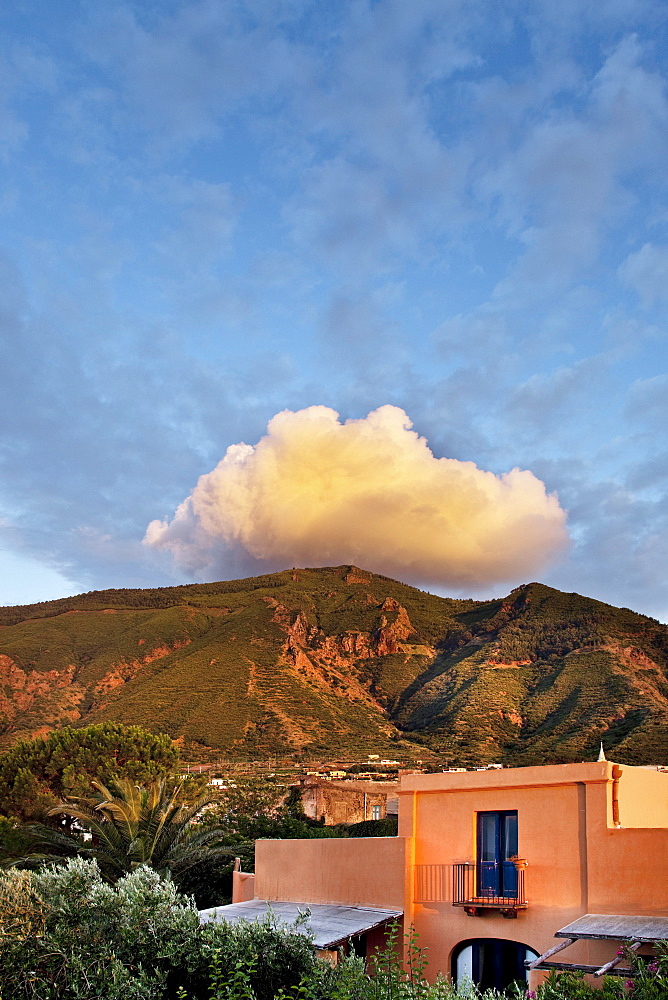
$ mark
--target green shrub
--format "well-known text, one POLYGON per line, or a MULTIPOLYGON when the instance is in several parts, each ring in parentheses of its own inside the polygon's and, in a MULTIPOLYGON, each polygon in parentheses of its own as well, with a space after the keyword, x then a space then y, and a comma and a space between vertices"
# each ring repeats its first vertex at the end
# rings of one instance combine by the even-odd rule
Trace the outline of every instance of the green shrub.
POLYGON ((192 899, 180 895, 173 883, 145 866, 110 885, 103 880, 96 863, 77 858, 60 867, 51 866, 35 873, 13 869, 0 874, 0 994, 4 1000, 167 1000, 172 997, 193 1000, 222 997, 220 983, 240 983, 244 969, 252 971, 249 986, 257 1000, 271 1000, 282 990, 288 990, 312 973, 317 963, 308 937, 278 928, 271 922, 230 926, 223 923, 202 925, 192 899))
POLYGON ((200 934, 198 914, 190 900, 179 896, 173 883, 162 879, 149 868, 139 869, 112 886, 103 881, 95 862, 73 859, 64 866, 46 868, 39 872, 9 871, 0 875, 0 928, 0 993, 4 1000, 66 1000, 129 1000, 151 1000, 164 997, 170 971, 187 971, 200 934))
POLYGON ((386 837, 397 836, 398 828, 398 817, 392 815, 376 820, 372 819, 362 821, 348 825, 346 831, 348 836, 354 838, 360 837, 364 838, 369 837, 386 837))
POLYGON ((319 981, 320 963, 316 959, 310 937, 280 927, 270 913, 263 921, 238 922, 232 926, 224 923, 205 925, 217 935, 211 939, 211 1000, 273 1000, 278 996, 290 994, 302 984, 310 983, 315 987, 319 981))

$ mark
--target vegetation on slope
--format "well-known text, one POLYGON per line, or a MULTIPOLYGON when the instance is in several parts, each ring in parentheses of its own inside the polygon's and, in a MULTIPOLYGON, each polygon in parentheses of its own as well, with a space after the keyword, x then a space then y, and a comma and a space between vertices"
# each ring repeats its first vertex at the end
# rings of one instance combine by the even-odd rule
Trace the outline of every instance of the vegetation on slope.
POLYGON ((501 760, 515 764, 592 758, 600 740, 618 759, 631 763, 668 762, 668 629, 651 618, 533 583, 516 589, 507 598, 486 602, 445 599, 352 567, 292 570, 246 580, 139 591, 112 590, 0 612, 0 708, 5 744, 62 726, 115 720, 166 733, 199 756, 223 752, 236 757, 355 755, 361 758, 372 752, 409 759, 437 753, 453 764, 475 764, 501 760))
POLYGON ((421 731, 429 745, 458 760, 473 763, 484 757, 522 764, 591 759, 601 741, 620 760, 629 763, 660 763, 668 760, 668 629, 654 620, 574 594, 564 594, 536 583, 516 589, 506 600, 482 604, 458 617, 468 628, 465 643, 454 648, 448 642, 427 673, 405 692, 398 716, 404 728, 421 731))

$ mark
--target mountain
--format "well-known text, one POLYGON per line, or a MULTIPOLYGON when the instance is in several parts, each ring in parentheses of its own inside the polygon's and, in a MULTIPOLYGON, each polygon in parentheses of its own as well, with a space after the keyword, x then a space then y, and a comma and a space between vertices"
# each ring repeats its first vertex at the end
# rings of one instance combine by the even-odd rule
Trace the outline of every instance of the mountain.
POLYGON ((592 759, 602 739, 610 757, 630 763, 668 763, 668 628, 648 617, 534 583, 517 588, 502 600, 480 601, 441 598, 355 567, 292 570, 244 580, 148 590, 107 590, 30 606, 0 609, 0 737, 3 746, 59 727, 113 720, 166 732, 191 754, 246 758, 283 755, 366 757, 369 753, 470 765, 498 760, 517 764, 592 759))

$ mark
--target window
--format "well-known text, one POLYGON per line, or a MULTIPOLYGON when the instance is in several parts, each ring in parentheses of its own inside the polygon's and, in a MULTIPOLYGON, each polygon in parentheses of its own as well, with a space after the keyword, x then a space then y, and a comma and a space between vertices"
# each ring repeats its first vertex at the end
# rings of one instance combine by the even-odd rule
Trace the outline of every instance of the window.
POLYGON ((371 818, 374 820, 381 820, 381 809, 380 805, 372 805, 372 814, 371 818))
POLYGON ((516 981, 522 984, 526 983, 525 960, 533 960, 538 957, 537 953, 522 943, 500 939, 488 939, 470 939, 460 943, 453 952, 452 975, 456 985, 462 985, 466 982, 473 982, 481 990, 493 988, 503 990, 516 981))
POLYGON ((517 811, 507 811, 493 812, 477 813, 477 894, 482 897, 513 898, 517 896, 518 882, 517 869, 510 859, 518 853, 518 818, 517 811))

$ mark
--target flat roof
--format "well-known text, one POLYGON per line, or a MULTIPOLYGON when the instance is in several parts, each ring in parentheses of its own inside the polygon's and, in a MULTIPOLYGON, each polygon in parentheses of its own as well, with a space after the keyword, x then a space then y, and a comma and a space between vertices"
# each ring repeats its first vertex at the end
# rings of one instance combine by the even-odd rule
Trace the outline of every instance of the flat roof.
POLYGON ((668 939, 668 917, 606 914, 585 914, 556 932, 555 937, 563 938, 595 940, 635 940, 649 943, 668 939))
POLYGON ((438 772, 427 774, 408 773, 401 776, 399 794, 471 791, 566 785, 576 782, 595 783, 612 780, 614 767, 629 771, 628 765, 621 766, 609 761, 599 762, 589 762, 552 765, 536 765, 513 768, 493 769, 459 772, 438 772))
POLYGON ((199 911, 200 923, 219 920, 234 923, 241 921, 260 921, 269 916, 273 917, 279 926, 312 938, 314 947, 320 949, 331 949, 337 947, 351 937, 362 934, 386 922, 403 916, 403 911, 354 906, 277 901, 253 900, 214 907, 199 911))

